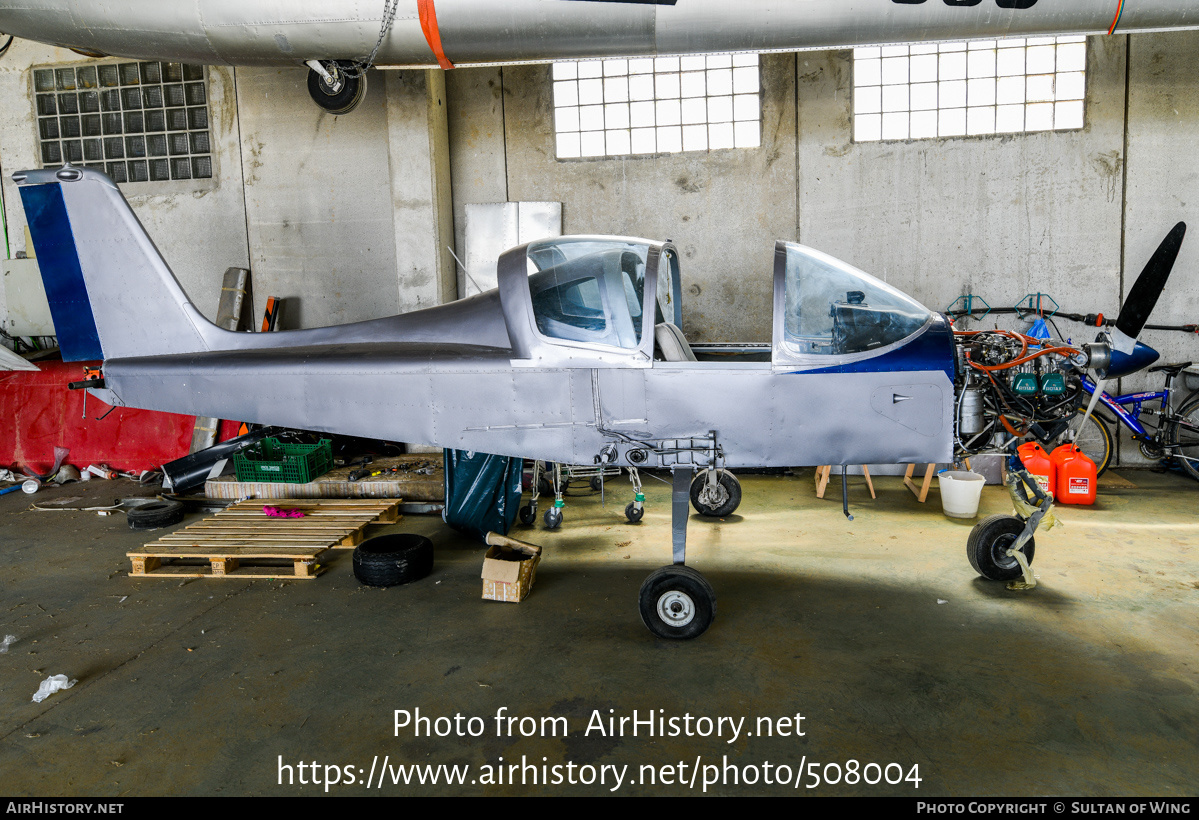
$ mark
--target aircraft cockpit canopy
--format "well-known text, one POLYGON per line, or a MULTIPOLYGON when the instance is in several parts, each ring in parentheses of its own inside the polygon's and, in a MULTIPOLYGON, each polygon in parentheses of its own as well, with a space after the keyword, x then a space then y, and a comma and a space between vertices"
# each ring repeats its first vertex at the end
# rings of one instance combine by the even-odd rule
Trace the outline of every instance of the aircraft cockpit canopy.
POLYGON ((635 238, 584 236, 542 239, 504 252, 498 267, 501 301, 516 360, 553 364, 648 367, 652 361, 655 325, 667 316, 677 321, 679 288, 677 255, 670 244, 635 238))
POLYGON ((527 254, 530 269, 529 286, 535 323, 539 332, 552 339, 600 344, 627 349, 639 348, 644 332, 642 320, 648 245, 606 241, 571 241, 548 240, 530 244, 527 254))
POLYGON ((780 354, 795 363, 809 362, 822 365, 865 358, 899 343, 916 334, 933 319, 932 312, 899 290, 841 261, 801 245, 779 242, 776 251, 776 361, 780 354))

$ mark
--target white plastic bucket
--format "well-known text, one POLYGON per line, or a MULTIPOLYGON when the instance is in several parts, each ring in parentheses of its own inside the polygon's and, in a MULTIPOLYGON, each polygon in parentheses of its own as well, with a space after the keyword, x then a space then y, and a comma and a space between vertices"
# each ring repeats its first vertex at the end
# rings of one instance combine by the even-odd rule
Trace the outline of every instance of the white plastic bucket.
POLYGON ((970 519, 976 517, 983 488, 985 484, 985 477, 977 473, 966 471, 945 471, 938 474, 943 510, 947 517, 970 519))

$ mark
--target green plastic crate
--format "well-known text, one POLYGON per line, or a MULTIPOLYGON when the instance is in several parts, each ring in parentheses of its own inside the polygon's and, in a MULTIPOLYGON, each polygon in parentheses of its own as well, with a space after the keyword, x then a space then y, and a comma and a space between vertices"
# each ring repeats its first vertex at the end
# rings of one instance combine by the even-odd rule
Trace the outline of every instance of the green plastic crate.
POLYGON ((236 475, 239 481, 250 482, 307 483, 328 471, 332 465, 331 440, 323 439, 316 445, 291 444, 281 442, 277 439, 268 437, 234 455, 236 475))

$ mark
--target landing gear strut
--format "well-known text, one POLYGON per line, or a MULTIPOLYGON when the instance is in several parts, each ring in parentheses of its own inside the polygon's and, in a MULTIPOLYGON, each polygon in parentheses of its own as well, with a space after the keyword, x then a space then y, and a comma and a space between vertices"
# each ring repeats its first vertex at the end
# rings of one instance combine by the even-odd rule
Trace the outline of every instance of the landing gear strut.
POLYGON ((641 586, 639 597, 639 608, 642 619, 648 629, 659 638, 692 639, 704 633, 714 620, 716 608, 715 594, 711 586, 699 572, 685 565, 686 529, 691 497, 692 467, 675 465, 672 469, 672 532, 673 564, 659 569, 650 574, 641 586))

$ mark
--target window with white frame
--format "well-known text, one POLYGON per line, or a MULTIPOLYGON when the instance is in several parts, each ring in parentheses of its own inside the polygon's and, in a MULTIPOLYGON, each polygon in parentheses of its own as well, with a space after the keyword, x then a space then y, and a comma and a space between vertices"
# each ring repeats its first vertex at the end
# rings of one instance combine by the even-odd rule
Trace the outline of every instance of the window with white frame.
POLYGON ((854 49, 853 130, 857 142, 1079 129, 1084 125, 1086 41, 1083 35, 931 44, 859 47, 854 49))
POLYGON ((554 111, 557 155, 559 159, 759 147, 760 142, 759 58, 755 53, 618 59, 554 63, 553 68, 554 111))

